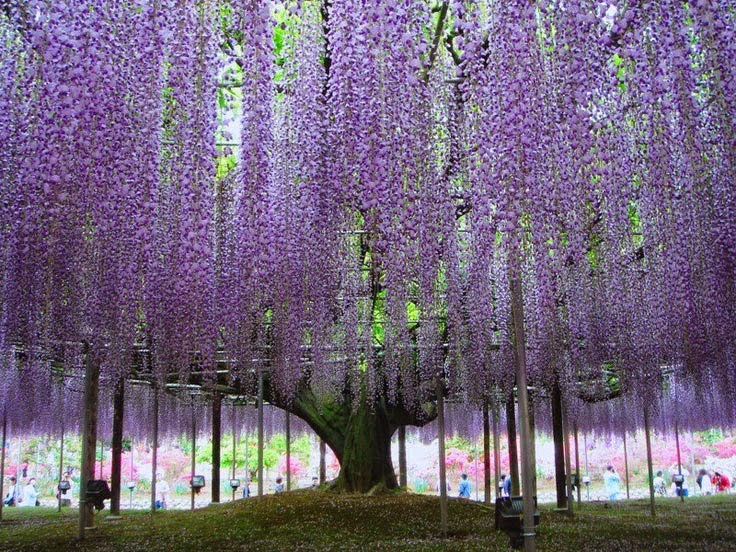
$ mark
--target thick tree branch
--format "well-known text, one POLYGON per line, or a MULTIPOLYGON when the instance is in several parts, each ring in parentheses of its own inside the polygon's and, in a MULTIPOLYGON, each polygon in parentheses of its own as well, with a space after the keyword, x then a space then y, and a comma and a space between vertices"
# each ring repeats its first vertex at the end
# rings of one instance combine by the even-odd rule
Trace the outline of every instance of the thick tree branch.
POLYGON ((439 13, 435 28, 435 30, 432 45, 429 52, 427 63, 424 67, 422 73, 422 81, 426 83, 429 79, 429 73, 435 62, 439 45, 444 29, 444 25, 448 10, 449 4, 447 0, 445 0, 439 9, 439 13))

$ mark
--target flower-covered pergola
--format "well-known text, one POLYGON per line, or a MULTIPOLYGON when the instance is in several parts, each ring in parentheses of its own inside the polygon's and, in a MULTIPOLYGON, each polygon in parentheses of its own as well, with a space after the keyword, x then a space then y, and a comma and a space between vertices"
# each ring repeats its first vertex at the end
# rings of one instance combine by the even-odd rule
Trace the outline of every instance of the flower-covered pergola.
MULTIPOLYGON (((4 3, 0 23, 0 396, 6 405, 23 398, 38 411, 52 407, 49 364, 79 368, 82 343, 109 383, 130 377, 137 350, 146 349, 150 380, 187 382, 191 371, 215 373, 226 355, 228 384, 254 393, 258 374, 264 377, 268 400, 303 417, 330 445, 342 462, 341 483, 350 491, 396 483, 388 449, 395 428, 432 420, 436 390, 481 406, 498 393, 511 394, 522 353, 530 386, 560 393, 573 420, 584 410, 581 389, 611 373, 635 412, 660 404, 663 366, 675 367, 684 402, 697 401, 699 422, 733 424, 735 417, 736 269, 736 8, 732 1, 453 0, 347 1, 163 0, 54 2, 30 0, 4 3)), ((11 407, 7 415, 14 425, 29 421, 11 407)))

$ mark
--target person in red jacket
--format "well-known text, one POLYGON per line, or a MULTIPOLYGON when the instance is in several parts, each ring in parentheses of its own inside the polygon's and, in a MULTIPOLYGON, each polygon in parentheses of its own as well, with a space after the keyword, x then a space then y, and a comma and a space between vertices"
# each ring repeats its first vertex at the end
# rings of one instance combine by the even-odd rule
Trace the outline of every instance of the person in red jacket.
POLYGON ((729 478, 727 476, 716 471, 713 480, 713 486, 717 492, 729 492, 731 485, 729 478))

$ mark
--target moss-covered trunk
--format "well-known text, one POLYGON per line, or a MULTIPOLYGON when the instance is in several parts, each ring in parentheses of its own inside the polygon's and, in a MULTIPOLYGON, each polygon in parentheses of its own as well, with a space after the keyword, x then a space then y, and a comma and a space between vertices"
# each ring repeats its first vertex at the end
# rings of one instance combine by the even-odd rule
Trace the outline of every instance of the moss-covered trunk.
POLYGON ((346 428, 343 455, 338 483, 346 490, 352 492, 365 492, 378 485, 383 485, 387 488, 392 489, 397 488, 397 481, 391 459, 391 438, 395 428, 390 426, 385 410, 380 407, 370 408, 362 403, 352 412, 346 428))
POLYGON ((332 450, 340 463, 341 471, 333 486, 337 490, 350 492, 365 493, 380 485, 392 490, 398 487, 397 480, 391 458, 391 437, 400 425, 422 426, 436 417, 435 405, 428 403, 411 412, 403 407, 389 404, 382 400, 371 402, 363 398, 357 404, 349 393, 331 400, 318 399, 307 385, 301 386, 290 402, 282 401, 272 393, 268 381, 264 381, 266 394, 272 404, 285 409, 306 421, 315 432, 332 450))

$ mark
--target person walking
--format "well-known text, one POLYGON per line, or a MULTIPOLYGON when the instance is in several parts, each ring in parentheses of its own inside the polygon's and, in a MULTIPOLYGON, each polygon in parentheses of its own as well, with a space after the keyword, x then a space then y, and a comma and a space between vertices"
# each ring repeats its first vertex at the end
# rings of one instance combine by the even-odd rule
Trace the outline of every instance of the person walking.
POLYGON ((617 500, 620 487, 621 480, 619 476, 612 465, 608 465, 603 476, 606 493, 611 501, 617 500))
POLYGON ((463 473, 461 476, 461 480, 458 487, 458 496, 461 498, 465 498, 469 499, 471 495, 471 487, 467 474, 463 473))

